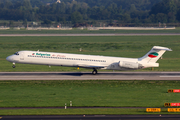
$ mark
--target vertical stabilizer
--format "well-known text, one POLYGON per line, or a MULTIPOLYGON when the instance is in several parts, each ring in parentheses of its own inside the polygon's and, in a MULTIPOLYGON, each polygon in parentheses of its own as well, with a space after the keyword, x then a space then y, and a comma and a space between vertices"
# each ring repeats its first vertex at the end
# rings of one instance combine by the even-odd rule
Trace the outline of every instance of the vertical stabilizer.
POLYGON ((156 46, 154 46, 147 54, 137 60, 141 61, 149 63, 149 62, 154 63, 167 51, 172 51, 172 50, 166 47, 156 46))

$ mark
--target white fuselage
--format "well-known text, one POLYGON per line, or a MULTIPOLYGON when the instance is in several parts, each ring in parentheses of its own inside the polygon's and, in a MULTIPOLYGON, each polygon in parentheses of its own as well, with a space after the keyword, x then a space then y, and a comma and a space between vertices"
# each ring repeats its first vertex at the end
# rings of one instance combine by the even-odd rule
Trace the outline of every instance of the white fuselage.
POLYGON ((61 53, 46 52, 32 51, 20 51, 19 50, 18 55, 12 55, 6 58, 9 61, 14 63, 33 64, 45 65, 60 66, 82 67, 87 68, 106 69, 115 70, 122 70, 137 69, 141 69, 142 67, 141 65, 139 68, 138 58, 130 58, 114 57, 90 55, 73 54, 61 53), (131 67, 131 64, 136 64, 135 67, 131 67), (121 63, 124 62, 126 63, 121 63))
MULTIPOLYGON (((95 74, 97 73, 97 69, 101 69, 120 70, 133 70, 145 68, 150 67, 159 67, 159 63, 156 63, 159 58, 166 52, 164 51, 172 51, 172 50, 166 47, 156 46, 154 46, 149 52, 142 57, 140 58, 133 58, 113 57, 104 56, 90 55, 75 54, 59 53, 48 52, 30 51, 21 51, 17 52, 13 55, 7 57, 6 59, 14 64, 16 63, 31 64, 48 65, 59 66, 63 66, 78 67, 94 69, 93 74, 95 74)), ((13 68, 15 68, 15 65, 13 65, 13 68)))

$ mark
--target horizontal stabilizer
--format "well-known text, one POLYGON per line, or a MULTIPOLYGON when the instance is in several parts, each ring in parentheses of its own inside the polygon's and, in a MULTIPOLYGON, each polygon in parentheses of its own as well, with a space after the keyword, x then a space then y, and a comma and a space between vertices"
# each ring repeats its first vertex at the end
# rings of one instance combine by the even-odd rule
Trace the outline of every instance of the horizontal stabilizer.
POLYGON ((166 47, 156 46, 155 46, 151 49, 156 50, 163 50, 168 51, 172 51, 172 50, 166 47))

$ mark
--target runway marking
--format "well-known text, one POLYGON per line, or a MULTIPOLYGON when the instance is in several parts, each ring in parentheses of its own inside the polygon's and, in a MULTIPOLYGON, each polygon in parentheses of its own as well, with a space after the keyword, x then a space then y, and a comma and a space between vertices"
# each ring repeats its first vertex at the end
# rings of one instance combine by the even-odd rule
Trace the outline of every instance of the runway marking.
POLYGON ((93 115, 96 117, 105 117, 107 115, 93 115))
POLYGON ((162 77, 180 77, 180 76, 159 76, 162 77))

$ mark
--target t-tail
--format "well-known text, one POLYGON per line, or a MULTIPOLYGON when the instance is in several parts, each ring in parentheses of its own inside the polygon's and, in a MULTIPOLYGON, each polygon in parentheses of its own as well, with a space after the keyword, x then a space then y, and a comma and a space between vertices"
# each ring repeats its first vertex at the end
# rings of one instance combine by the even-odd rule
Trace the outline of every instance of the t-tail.
POLYGON ((166 47, 156 46, 154 46, 147 54, 137 60, 145 67, 159 67, 159 63, 156 63, 159 58, 167 51, 172 51, 172 50, 166 47))

